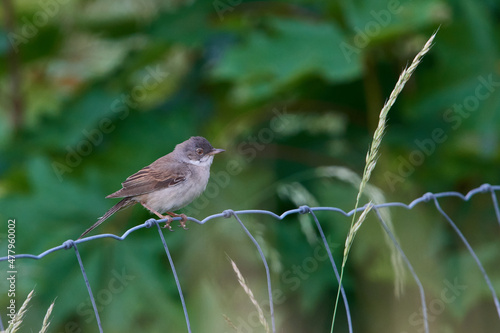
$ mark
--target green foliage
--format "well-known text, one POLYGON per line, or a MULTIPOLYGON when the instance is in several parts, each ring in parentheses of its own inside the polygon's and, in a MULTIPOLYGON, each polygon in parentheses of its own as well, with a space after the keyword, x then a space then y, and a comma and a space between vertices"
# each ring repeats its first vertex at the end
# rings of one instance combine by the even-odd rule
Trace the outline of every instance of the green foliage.
POLYGON ((241 37, 246 40, 227 51, 222 58, 213 73, 215 79, 224 79, 235 83, 235 103, 245 103, 262 100, 282 91, 289 85, 304 78, 308 75, 315 75, 333 83, 346 81, 358 77, 361 71, 360 56, 346 65, 342 53, 337 52, 337 48, 346 38, 335 26, 325 22, 312 22, 288 19, 274 18, 262 23, 264 27, 252 33, 241 37), (252 61, 247 57, 252 53, 252 61))
MULTIPOLYGON (((498 73, 499 7, 491 1, 297 1, 293 2, 201 1, 190 3, 146 1, 14 1, 14 13, 1 12, 2 24, 14 17, 15 29, 3 24, 0 29, 0 224, 7 226, 7 219, 16 219, 16 253, 37 253, 75 238, 116 202, 103 197, 118 189, 124 178, 172 150, 177 143, 198 134, 227 151, 214 160, 211 184, 217 184, 217 195, 198 199, 183 210, 198 219, 229 209, 268 209, 278 213, 302 204, 339 207, 348 211, 354 206, 357 186, 346 176, 327 176, 316 171, 323 166, 343 166, 360 174, 380 109, 402 71, 437 26, 441 28, 434 45, 392 109, 372 183, 384 191, 387 200, 408 202, 428 191, 466 191, 483 183, 499 184, 500 77, 498 73), (18 95, 21 106, 12 106, 18 95)), ((144 228, 122 242, 99 240, 78 246, 107 332, 136 332, 185 331, 185 322, 173 278, 156 230, 144 228)), ((218 219, 203 225, 189 224, 190 230, 165 233, 185 294, 193 331, 230 332, 223 313, 237 325, 250 321, 254 308, 238 284, 225 254, 235 261, 259 301, 266 298, 264 272, 253 245, 233 219, 218 219)), ((435 319, 436 331, 464 332, 498 325, 490 296, 468 253, 430 204, 410 211, 394 210, 392 220, 401 244, 428 291, 428 300, 439 299, 445 279, 469 286, 435 319)), ((319 244, 307 215, 278 223, 265 216, 242 216, 242 220, 257 237, 270 261, 274 288, 282 292, 276 310, 278 332, 328 331, 337 286, 328 260, 316 259, 317 269, 305 271, 319 244)), ((392 294, 394 277, 389 251, 377 222, 370 217, 358 232, 344 280, 353 314, 361 332, 396 332, 416 330, 409 319, 418 308, 418 296, 412 280, 408 280, 406 293, 398 301, 392 294)), ((56 299, 50 329, 55 332, 96 331, 96 326, 83 280, 72 249, 53 253, 39 261, 18 260, 18 299, 23 299, 34 287, 37 296, 24 319, 23 330, 38 328, 49 305, 56 299)), ((498 232, 490 197, 484 195, 468 206, 457 200, 442 203, 472 243, 496 287, 500 284, 497 266, 498 232)), ((334 213, 317 214, 339 265, 350 219, 334 213)), ((95 232, 119 234, 151 217, 144 209, 135 206, 117 214, 95 232)), ((0 256, 5 255, 6 226, 0 229, 0 256)), ((5 263, 1 263, 0 290, 7 290, 5 263)), ((339 330, 346 326, 342 311, 337 316, 339 330)), ((0 307, 5 310, 8 300, 2 291, 0 307)))

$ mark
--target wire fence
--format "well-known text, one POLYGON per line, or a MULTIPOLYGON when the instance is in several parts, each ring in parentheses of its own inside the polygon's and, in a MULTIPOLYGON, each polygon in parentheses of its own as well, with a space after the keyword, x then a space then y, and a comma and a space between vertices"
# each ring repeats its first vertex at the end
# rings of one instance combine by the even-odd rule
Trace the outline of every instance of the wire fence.
MULTIPOLYGON (((500 303, 492 283, 481 262, 466 238, 455 223, 440 205, 439 199, 449 197, 456 197, 468 202, 475 195, 481 193, 490 193, 497 221, 500 227, 500 210, 495 192, 500 190, 500 186, 485 184, 470 191, 465 195, 458 192, 427 193, 408 204, 396 202, 377 204, 372 208, 383 229, 387 234, 404 261, 418 288, 424 323, 425 332, 429 333, 429 322, 425 292, 417 273, 403 251, 395 236, 380 212, 381 208, 401 207, 409 210, 422 203, 432 202, 437 210, 450 226, 467 249, 481 273, 490 292, 499 318, 500 320, 500 303)), ((339 282, 339 273, 322 227, 315 213, 321 211, 327 211, 339 213, 351 217, 355 210, 347 212, 335 207, 317 207, 301 206, 298 208, 286 211, 280 215, 264 210, 244 210, 238 211, 228 210, 207 217, 201 221, 188 216, 189 220, 199 224, 204 224, 211 220, 223 218, 234 218, 255 246, 265 269, 269 302, 272 333, 276 332, 275 318, 270 269, 262 248, 243 222, 240 216, 251 214, 262 214, 270 216, 278 220, 282 220, 291 214, 311 214, 331 264, 335 277, 339 282)), ((177 287, 185 318, 187 331, 191 333, 191 325, 180 281, 176 272, 175 266, 160 225, 166 219, 149 219, 144 223, 127 230, 121 237, 111 234, 103 234, 92 236, 77 240, 68 240, 56 247, 47 250, 39 255, 27 254, 22 254, 11 257, 1 257, 0 262, 12 259, 19 259, 23 258, 40 259, 51 253, 61 250, 68 250, 73 248, 85 283, 94 312, 99 332, 103 332, 102 325, 90 282, 87 276, 82 259, 78 250, 78 244, 87 242, 102 238, 111 238, 124 241, 127 236, 136 231, 145 228, 156 227, 167 256, 177 287)), ((341 286, 341 294, 347 318, 348 330, 352 333, 353 329, 351 314, 347 297, 343 286, 341 286)), ((0 316, 0 331, 5 330, 0 316)), ((361 207, 356 210, 360 213, 366 207, 361 207)), ((173 218, 178 221, 181 218, 173 218)))

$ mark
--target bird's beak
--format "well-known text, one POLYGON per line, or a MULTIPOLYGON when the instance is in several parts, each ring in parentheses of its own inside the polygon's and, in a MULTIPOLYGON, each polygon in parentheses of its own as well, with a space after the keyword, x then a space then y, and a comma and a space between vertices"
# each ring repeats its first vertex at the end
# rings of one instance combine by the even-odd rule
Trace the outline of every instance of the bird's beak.
POLYGON ((215 147, 210 153, 209 151, 208 155, 213 155, 221 153, 225 151, 224 149, 215 149, 215 147))

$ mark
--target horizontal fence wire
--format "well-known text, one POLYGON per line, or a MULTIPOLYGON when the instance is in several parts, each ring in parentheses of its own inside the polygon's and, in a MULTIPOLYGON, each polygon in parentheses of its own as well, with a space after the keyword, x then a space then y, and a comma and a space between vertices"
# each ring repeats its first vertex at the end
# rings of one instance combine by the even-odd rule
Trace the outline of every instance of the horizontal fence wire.
MULTIPOLYGON (((475 195, 481 193, 490 193, 497 221, 500 226, 500 210, 495 192, 500 190, 500 186, 496 185, 485 184, 470 191, 465 195, 453 191, 437 193, 427 193, 408 204, 393 202, 373 205, 373 209, 383 229, 387 234, 400 254, 417 285, 423 314, 425 332, 429 333, 429 323, 424 289, 416 272, 398 242, 380 213, 381 208, 400 207, 410 210, 418 204, 429 202, 433 202, 436 209, 450 225, 470 253, 479 269, 490 291, 498 315, 500 320, 500 303, 490 279, 476 254, 464 235, 449 216, 445 212, 439 203, 439 198, 456 197, 468 202, 475 195)), ((336 212, 348 217, 355 213, 355 209, 347 212, 339 208, 333 207, 316 207, 303 206, 286 211, 280 215, 266 210, 242 210, 238 211, 228 210, 207 217, 201 221, 191 217, 187 217, 190 221, 200 224, 204 224, 212 220, 220 218, 235 218, 246 234, 256 247, 265 268, 270 309, 272 332, 276 332, 275 318, 272 293, 271 277, 268 263, 259 244, 242 221, 241 215, 258 214, 268 215, 278 220, 282 220, 291 214, 310 214, 315 223, 330 261, 335 277, 339 282, 339 273, 323 230, 315 212, 324 211, 336 212)), ((49 254, 63 249, 67 250, 73 248, 93 307, 99 332, 103 332, 102 325, 92 291, 77 245, 83 243, 102 238, 112 238, 118 240, 123 240, 132 233, 143 228, 150 228, 155 225, 166 253, 175 280, 185 317, 187 331, 191 333, 191 326, 180 282, 164 236, 159 224, 168 221, 164 219, 149 219, 144 223, 129 229, 121 236, 110 234, 101 234, 77 240, 68 240, 60 245, 45 251, 38 255, 28 254, 23 254, 7 257, 0 257, 0 262, 9 260, 13 258, 18 259, 27 258, 40 259, 49 254)), ((351 314, 344 288, 341 285, 341 293, 346 313, 349 332, 353 333, 351 314)), ((0 315, 0 331, 5 329, 0 315)), ((364 210, 365 206, 356 209, 356 213, 364 210)), ((179 216, 172 220, 180 220, 179 216)))

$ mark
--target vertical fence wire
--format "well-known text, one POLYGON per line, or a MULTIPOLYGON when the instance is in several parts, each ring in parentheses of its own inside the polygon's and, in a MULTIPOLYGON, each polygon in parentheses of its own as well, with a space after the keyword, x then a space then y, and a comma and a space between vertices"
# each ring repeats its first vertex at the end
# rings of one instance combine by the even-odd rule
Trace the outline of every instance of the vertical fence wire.
POLYGON ((497 220, 500 226, 500 209, 499 207, 497 198, 495 192, 493 188, 490 188, 489 190, 491 194, 493 204, 497 220))
POLYGON ((81 270, 82 275, 84 279, 91 302, 94 310, 97 323, 99 330, 100 333, 103 333, 102 325, 101 322, 94 297, 91 289, 89 281, 84 268, 83 263, 76 244, 73 240, 68 240, 63 244, 67 250, 68 249, 72 247, 73 247, 81 270))
POLYGON ((465 237, 456 225, 448 215, 444 211, 440 205, 436 197, 432 195, 432 198, 437 209, 454 230, 457 234, 466 247, 476 263, 482 274, 489 288, 492 295, 499 318, 500 318, 500 304, 494 288, 484 268, 476 254, 469 243, 465 237))
POLYGON ((153 222, 156 226, 163 245, 168 258, 169 263, 172 270, 172 273, 174 277, 183 309, 185 317, 188 332, 191 333, 190 321, 189 318, 182 290, 178 276, 169 250, 165 239, 160 226, 159 222, 163 220, 160 220, 151 219, 147 221, 153 222))
MULTIPOLYGON (((302 206, 298 209, 300 209, 302 214, 309 213, 311 214, 315 222, 317 228, 319 232, 326 250, 331 264, 335 275, 338 282, 340 284, 340 276, 327 241, 327 239, 316 215, 310 207, 306 206, 302 206)), ((350 333, 353 332, 351 315, 349 306, 346 294, 343 285, 340 285, 341 292, 342 297, 344 305, 346 312, 348 327, 350 333)))
POLYGON ((237 214, 232 210, 225 210, 224 213, 226 218, 231 217, 229 216, 234 216, 235 218, 241 226, 244 231, 254 244, 259 252, 260 256, 265 268, 266 274, 268 292, 270 311, 272 330, 273 333, 277 332, 275 326, 274 309, 272 293, 271 280, 269 267, 265 258, 265 256, 260 246, 256 240, 243 223, 237 214))

